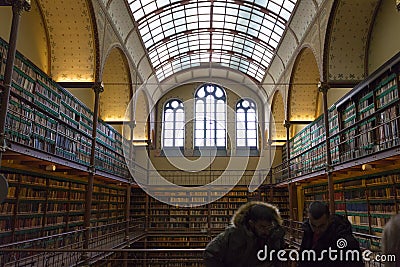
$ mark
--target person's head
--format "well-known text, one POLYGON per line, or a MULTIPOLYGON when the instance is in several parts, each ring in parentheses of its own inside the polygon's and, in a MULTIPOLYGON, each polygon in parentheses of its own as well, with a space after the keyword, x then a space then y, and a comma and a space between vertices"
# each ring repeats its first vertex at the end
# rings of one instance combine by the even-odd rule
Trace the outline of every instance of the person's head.
POLYGON ((308 212, 309 221, 311 228, 313 232, 319 235, 325 232, 327 229, 329 225, 329 219, 330 215, 328 206, 324 203, 323 202, 315 201, 310 204, 308 212))
MULTIPOLYGON (((400 214, 397 214, 389 220, 384 227, 383 235, 382 240, 382 252, 386 255, 392 254, 396 255, 396 261, 400 261, 400 214)), ((387 262, 386 261, 385 266, 396 266, 396 263, 391 262, 387 262)))
POLYGON ((263 238, 267 238, 269 234, 271 229, 278 225, 282 225, 282 220, 279 213, 279 210, 274 206, 266 203, 254 201, 245 204, 240 207, 235 214, 232 220, 235 225, 242 224, 252 231, 257 237, 263 238))

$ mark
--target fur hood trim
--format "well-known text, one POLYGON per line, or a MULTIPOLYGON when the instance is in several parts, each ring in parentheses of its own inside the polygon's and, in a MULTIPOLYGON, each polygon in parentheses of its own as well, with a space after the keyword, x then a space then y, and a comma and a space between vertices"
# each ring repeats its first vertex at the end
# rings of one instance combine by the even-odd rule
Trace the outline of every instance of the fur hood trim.
POLYGON ((245 225, 245 218, 246 218, 251 207, 255 205, 263 205, 271 209, 274 218, 276 222, 280 225, 282 225, 282 221, 278 208, 271 204, 258 201, 253 201, 245 204, 239 207, 239 208, 232 217, 231 224, 237 227, 245 225))

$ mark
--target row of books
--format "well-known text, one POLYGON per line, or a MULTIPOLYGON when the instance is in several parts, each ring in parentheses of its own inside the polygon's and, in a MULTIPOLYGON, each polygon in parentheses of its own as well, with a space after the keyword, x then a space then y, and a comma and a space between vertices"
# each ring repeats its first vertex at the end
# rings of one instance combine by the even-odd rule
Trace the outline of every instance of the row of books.
MULTIPOLYGON (((11 230, 15 235, 13 241, 24 240, 27 238, 35 238, 63 232, 67 227, 71 230, 82 226, 84 217, 85 201, 86 194, 84 181, 48 176, 44 177, 40 174, 26 173, 8 168, 3 167, 5 174, 10 186, 7 198, 4 202, 0 204, 0 238, 3 240, 11 238, 11 230), (28 234, 29 230, 34 230, 35 234, 28 234)), ((126 189, 122 187, 108 185, 95 182, 94 189, 103 193, 94 196, 92 208, 92 217, 95 221, 95 224, 100 225, 124 220, 125 214, 125 199, 126 189)))
MULTIPOLYGON (((337 164, 374 153, 391 147, 400 145, 400 109, 398 104, 399 100, 399 63, 395 66, 388 66, 384 74, 379 76, 363 88, 356 88, 358 91, 346 100, 341 100, 340 106, 333 105, 329 110, 328 114, 328 118, 330 133, 330 151, 333 164, 337 164)), ((320 115, 315 121, 308 125, 294 136, 289 142, 292 171, 292 175, 297 176, 306 174, 323 168, 326 156, 326 152, 317 152, 317 148, 325 138, 324 115, 320 115), (319 157, 320 154, 323 158, 319 157)), ((286 159, 284 154, 282 160, 286 159)))
MULTIPOLYGON (((396 171, 358 177, 354 177, 347 179, 335 181, 334 186, 335 193, 334 194, 336 212, 347 217, 352 224, 355 231, 360 232, 365 231, 370 234, 380 235, 384 226, 390 218, 400 210, 400 186, 398 182, 400 179, 400 172, 396 171)), ((303 188, 304 200, 304 207, 313 201, 320 200, 328 202, 328 193, 327 182, 321 183, 311 184, 303 188)))
MULTIPOLYGON (((21 54, 17 52, 12 78, 12 84, 10 102, 10 110, 7 120, 7 139, 43 151, 63 157, 69 160, 88 165, 90 158, 90 146, 77 149, 83 136, 91 141, 93 114, 87 107, 66 90, 61 87, 21 54), (70 128, 69 132, 64 128, 70 128)), ((127 169, 123 160, 122 137, 115 129, 100 120, 97 129, 97 141, 105 145, 104 149, 109 157, 106 164, 101 164, 100 169, 118 176, 128 177, 127 169)), ((4 63, 6 59, 8 45, 4 40, 0 40, 0 67, 0 71, 4 71, 4 63)), ((96 162, 100 164, 103 160, 100 156, 96 162)), ((4 78, 0 74, 0 79, 4 78)))

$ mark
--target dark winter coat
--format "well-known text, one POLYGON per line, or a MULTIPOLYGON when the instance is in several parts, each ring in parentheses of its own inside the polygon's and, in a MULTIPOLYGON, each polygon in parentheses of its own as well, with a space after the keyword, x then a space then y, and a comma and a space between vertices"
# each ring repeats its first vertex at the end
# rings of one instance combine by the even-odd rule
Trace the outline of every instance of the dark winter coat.
MULTIPOLYGON (((243 214, 235 214, 232 220, 232 225, 228 227, 225 231, 221 233, 208 244, 205 250, 204 257, 206 267, 250 267, 273 266, 280 266, 276 259, 272 262, 268 260, 262 261, 258 260, 257 254, 260 250, 264 250, 264 246, 267 245, 269 251, 272 249, 279 250, 284 248, 284 231, 281 225, 277 225, 271 230, 269 238, 265 240, 256 237, 252 231, 245 225, 243 214)), ((276 256, 276 253, 272 255, 276 256)))
POLYGON ((358 267, 364 266, 360 249, 359 243, 352 233, 352 227, 349 221, 342 216, 338 215, 331 215, 330 218, 331 222, 327 229, 320 237, 313 247, 313 232, 308 220, 304 222, 302 227, 304 232, 302 242, 300 248, 300 258, 303 251, 313 249, 316 253, 317 259, 323 250, 328 250, 330 246, 334 250, 338 250, 338 251, 332 254, 332 256, 337 255, 337 261, 331 261, 327 252, 324 254, 323 261, 311 261, 299 262, 298 266, 301 267, 326 266, 345 267, 358 267), (346 250, 357 250, 359 253, 359 261, 346 261, 346 250), (340 254, 337 243, 339 239, 343 239, 340 246, 343 246, 344 243, 348 243, 340 250, 343 250, 343 254, 342 261, 340 261, 340 254))

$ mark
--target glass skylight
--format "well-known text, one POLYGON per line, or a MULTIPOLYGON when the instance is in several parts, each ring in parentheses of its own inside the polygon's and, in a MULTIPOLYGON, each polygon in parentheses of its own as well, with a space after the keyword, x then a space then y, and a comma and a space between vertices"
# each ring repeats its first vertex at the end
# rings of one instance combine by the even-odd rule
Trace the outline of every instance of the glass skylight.
POLYGON ((133 14, 157 76, 160 81, 181 70, 211 63, 218 64, 224 67, 234 68, 261 82, 275 52, 297 0, 266 0, 224 1, 160 0, 156 1, 142 0, 128 1, 133 14))

